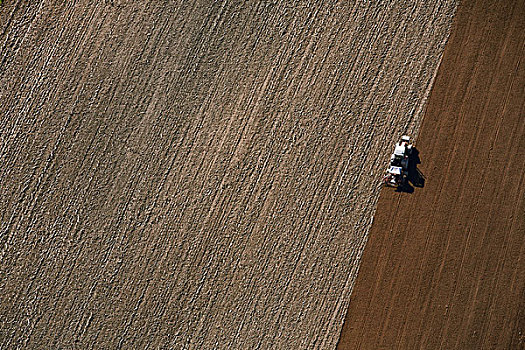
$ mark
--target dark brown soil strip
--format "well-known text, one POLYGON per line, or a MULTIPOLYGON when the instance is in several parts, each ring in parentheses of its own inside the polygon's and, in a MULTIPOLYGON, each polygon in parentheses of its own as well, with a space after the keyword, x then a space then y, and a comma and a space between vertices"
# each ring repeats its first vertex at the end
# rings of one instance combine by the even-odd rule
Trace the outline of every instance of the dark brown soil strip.
POLYGON ((525 66, 524 62, 525 6, 523 1, 478 1, 465 1, 459 8, 456 19, 430 99, 417 144, 421 163, 418 167, 426 180, 423 188, 415 188, 412 194, 383 189, 350 304, 338 349, 520 349, 524 346, 525 326, 523 309, 525 285, 525 185, 524 181, 525 155, 525 66))

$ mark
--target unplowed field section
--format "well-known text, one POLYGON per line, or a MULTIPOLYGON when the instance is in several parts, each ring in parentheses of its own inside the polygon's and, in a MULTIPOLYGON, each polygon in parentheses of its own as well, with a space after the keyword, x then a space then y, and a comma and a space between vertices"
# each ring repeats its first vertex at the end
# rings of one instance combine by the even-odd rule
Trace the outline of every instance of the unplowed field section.
POLYGON ((525 1, 503 1, 464 1, 459 8, 430 99, 417 144, 421 161, 419 168, 426 177, 425 187, 417 189, 410 195, 387 190, 382 191, 338 348, 343 349, 523 349, 525 345, 525 112, 525 1))
POLYGON ((24 1, 4 0, 0 14, 0 348, 88 349, 92 348, 303 349, 335 348, 379 193, 378 184, 393 141, 402 133, 417 133, 429 90, 443 52, 456 6, 455 1, 297 1, 24 1))

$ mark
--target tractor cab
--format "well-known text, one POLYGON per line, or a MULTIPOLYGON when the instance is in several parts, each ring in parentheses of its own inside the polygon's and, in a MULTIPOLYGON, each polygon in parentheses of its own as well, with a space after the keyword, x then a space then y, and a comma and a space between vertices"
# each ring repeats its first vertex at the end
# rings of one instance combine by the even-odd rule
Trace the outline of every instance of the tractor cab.
POLYGON ((398 166, 390 166, 387 171, 387 173, 383 181, 385 185, 393 187, 397 187, 403 184, 404 180, 403 172, 403 168, 398 166))
POLYGON ((388 170, 389 173, 393 175, 401 175, 402 173, 402 168, 397 166, 390 166, 390 168, 388 170))

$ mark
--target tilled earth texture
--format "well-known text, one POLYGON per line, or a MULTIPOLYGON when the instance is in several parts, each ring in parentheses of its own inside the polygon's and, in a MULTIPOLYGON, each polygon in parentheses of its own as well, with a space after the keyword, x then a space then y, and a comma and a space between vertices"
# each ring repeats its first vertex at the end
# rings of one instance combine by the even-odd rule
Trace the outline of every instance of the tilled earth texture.
MULTIPOLYGON (((379 193, 378 183, 394 142, 402 133, 417 134, 426 100, 456 11, 456 1, 300 1, 25 1, 5 0, 1 6, 0 47, 1 146, 0 151, 0 348, 67 348, 328 349, 336 346, 379 193)), ((494 153, 493 161, 503 161, 514 153, 494 153)))
POLYGON ((525 61, 525 2, 521 0, 498 1, 475 0, 461 2, 433 89, 417 143, 421 163, 417 167, 425 178, 424 187, 415 189, 412 195, 386 190, 382 191, 343 330, 338 349, 525 349, 525 61))

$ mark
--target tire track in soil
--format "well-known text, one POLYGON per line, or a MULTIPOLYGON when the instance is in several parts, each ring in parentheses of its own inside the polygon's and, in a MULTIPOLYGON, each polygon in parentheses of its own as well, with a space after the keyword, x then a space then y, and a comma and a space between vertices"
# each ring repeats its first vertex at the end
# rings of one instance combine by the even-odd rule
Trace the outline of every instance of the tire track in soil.
POLYGON ((523 271, 525 219, 524 211, 525 122, 524 118, 525 74, 523 59, 525 52, 525 4, 521 1, 498 2, 482 0, 461 4, 434 86, 418 140, 421 161, 420 168, 426 179, 425 188, 416 188, 412 195, 400 194, 387 190, 382 192, 339 343, 338 349, 418 349, 483 349, 487 348, 518 349, 524 346, 524 327, 522 307, 525 299, 525 275, 523 271))
POLYGON ((301 4, 283 1, 248 4, 229 2, 115 2, 4 1, 0 13, 0 119, 0 348, 149 348, 329 348, 335 346, 378 195, 377 183, 393 140, 403 132, 416 133, 429 88, 442 53, 456 5, 454 1, 412 2, 406 7, 394 1, 378 4, 326 1, 301 4))

